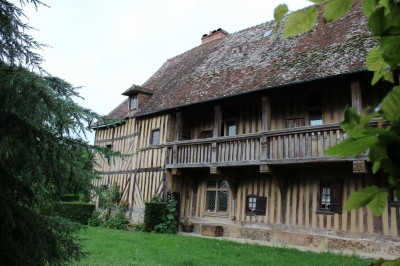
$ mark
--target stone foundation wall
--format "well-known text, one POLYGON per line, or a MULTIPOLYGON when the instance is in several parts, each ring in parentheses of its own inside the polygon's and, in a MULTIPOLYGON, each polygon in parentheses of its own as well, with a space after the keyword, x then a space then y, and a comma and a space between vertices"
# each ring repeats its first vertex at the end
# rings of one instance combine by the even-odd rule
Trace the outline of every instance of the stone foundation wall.
MULTIPOLYGON (((290 228, 272 228, 267 226, 263 226, 251 224, 221 223, 217 223, 213 220, 212 224, 223 226, 223 236, 227 237, 266 241, 277 245, 292 245, 316 248, 323 250, 350 251, 355 252, 372 253, 385 255, 400 256, 400 241, 396 239, 377 235, 375 236, 360 236, 348 237, 336 236, 331 232, 307 232, 304 230, 290 230, 290 228)), ((200 233, 202 223, 206 224, 211 222, 194 221, 194 233, 200 233)))

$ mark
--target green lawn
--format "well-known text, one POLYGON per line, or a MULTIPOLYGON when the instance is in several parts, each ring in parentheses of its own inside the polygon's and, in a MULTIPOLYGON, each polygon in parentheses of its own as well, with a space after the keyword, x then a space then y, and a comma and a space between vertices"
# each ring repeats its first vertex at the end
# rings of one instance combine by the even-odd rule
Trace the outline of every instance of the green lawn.
POLYGON ((286 265, 294 266, 297 265, 365 265, 372 260, 365 260, 355 256, 346 256, 329 253, 322 253, 302 252, 294 249, 271 247, 249 244, 242 244, 234 242, 213 239, 192 237, 177 235, 168 235, 137 232, 131 232, 112 230, 101 228, 92 228, 90 227, 80 233, 84 239, 84 250, 87 256, 80 261, 72 265, 181 265, 286 265))

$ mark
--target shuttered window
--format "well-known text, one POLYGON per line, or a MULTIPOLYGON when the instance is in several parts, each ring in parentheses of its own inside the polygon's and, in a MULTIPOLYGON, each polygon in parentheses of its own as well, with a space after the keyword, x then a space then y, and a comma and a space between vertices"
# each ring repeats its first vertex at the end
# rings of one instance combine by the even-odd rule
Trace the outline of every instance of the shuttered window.
POLYGON ((330 179, 326 180, 320 180, 319 201, 319 205, 318 212, 337 213, 342 213, 342 181, 337 179, 330 179))
POLYGON ((247 196, 247 214, 250 215, 265 215, 266 213, 266 207, 267 199, 266 197, 250 196, 247 196))

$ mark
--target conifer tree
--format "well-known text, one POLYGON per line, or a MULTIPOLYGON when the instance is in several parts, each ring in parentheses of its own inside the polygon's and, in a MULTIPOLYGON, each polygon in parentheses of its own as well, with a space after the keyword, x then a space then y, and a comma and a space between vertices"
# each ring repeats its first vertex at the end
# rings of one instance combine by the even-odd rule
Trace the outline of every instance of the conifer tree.
POLYGON ((82 107, 73 102, 73 97, 79 96, 74 87, 66 81, 48 74, 41 66, 42 58, 37 52, 42 46, 28 34, 30 26, 23 22, 23 5, 32 4, 37 6, 45 5, 38 0, 20 0, 17 4, 4 0, 0 0, 0 265, 58 265, 72 259, 78 258, 83 254, 76 234, 77 226, 61 218, 42 214, 41 210, 58 198, 61 193, 70 192, 71 189, 81 190, 90 189, 91 179, 95 176, 92 170, 93 147, 79 137, 91 120, 99 118, 90 110, 82 107))

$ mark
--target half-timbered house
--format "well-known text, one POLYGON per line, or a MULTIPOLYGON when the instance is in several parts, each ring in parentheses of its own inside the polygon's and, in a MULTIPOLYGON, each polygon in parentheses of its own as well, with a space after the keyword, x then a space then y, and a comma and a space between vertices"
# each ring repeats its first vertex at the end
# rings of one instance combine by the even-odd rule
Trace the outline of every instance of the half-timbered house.
POLYGON ((190 218, 200 231, 202 226, 212 224, 222 226, 226 236, 259 239, 283 243, 383 252, 399 255, 400 223, 399 201, 393 196, 381 217, 374 217, 367 208, 346 212, 343 207, 351 192, 378 181, 371 176, 365 154, 357 157, 339 158, 325 155, 324 151, 347 137, 340 127, 346 106, 352 106, 359 112, 380 102, 386 91, 384 84, 370 86, 371 74, 366 71, 365 60, 368 51, 376 44, 370 33, 358 2, 346 17, 327 25, 320 21, 315 29, 298 37, 282 39, 280 34, 273 35, 274 22, 269 22, 231 34, 219 29, 204 35, 199 46, 168 60, 143 86, 133 86, 124 93, 128 98, 108 116, 123 119, 110 126, 97 126, 95 144, 108 145, 119 152, 135 154, 130 159, 100 159, 100 170, 104 176, 98 185, 120 184, 124 199, 129 203, 135 219, 139 219, 143 208, 143 203, 156 193, 173 192, 179 201, 180 218, 190 218))

